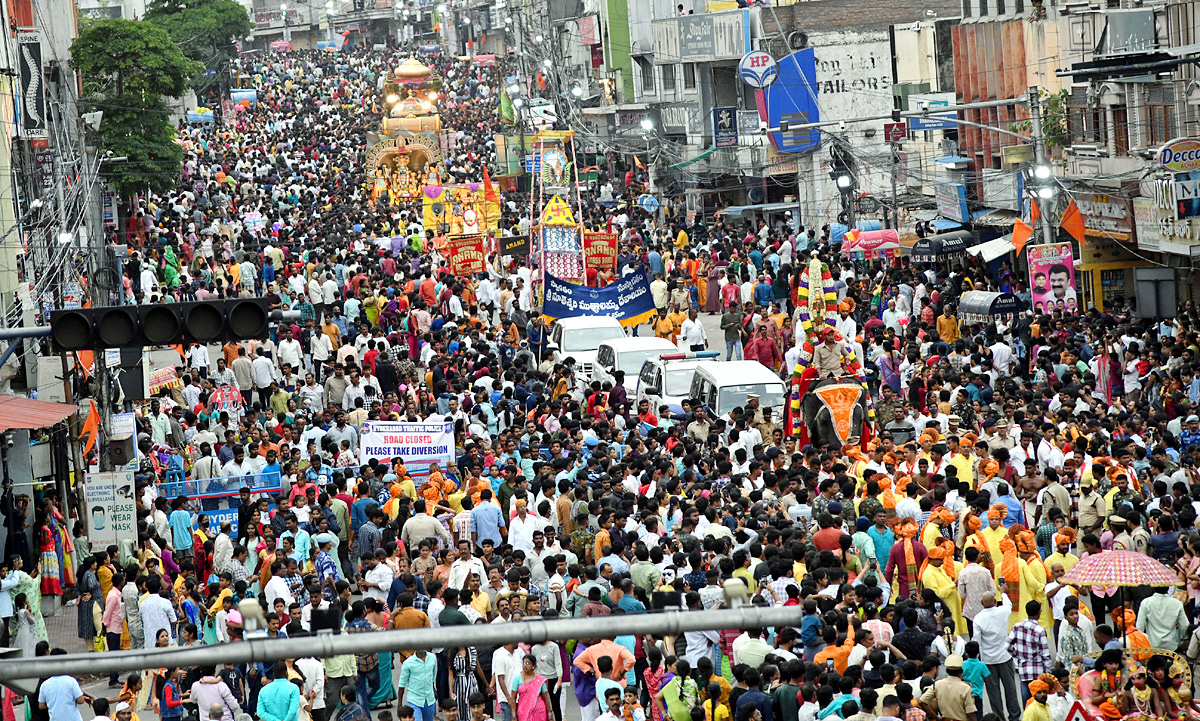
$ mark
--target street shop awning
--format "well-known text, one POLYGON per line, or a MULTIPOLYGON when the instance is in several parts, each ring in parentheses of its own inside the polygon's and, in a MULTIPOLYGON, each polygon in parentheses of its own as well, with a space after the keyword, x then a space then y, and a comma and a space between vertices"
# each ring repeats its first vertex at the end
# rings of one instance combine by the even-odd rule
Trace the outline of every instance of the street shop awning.
POLYGON ((1024 311, 1024 306, 1022 302, 1016 295, 1009 293, 982 291, 969 291, 961 296, 956 313, 957 318, 961 321, 976 322, 987 322, 990 318, 1012 316, 1024 311))
POLYGON ((981 257, 984 262, 991 262, 1012 252, 1015 250, 1012 240, 1012 233, 993 239, 967 249, 968 254, 981 257))
POLYGON ((31 430, 53 426, 79 411, 79 407, 71 404, 43 401, 12 395, 0 395, 0 433, 15 429, 24 429, 31 430))
POLYGON ((695 157, 688 159, 672 165, 668 166, 668 170, 678 170, 703 160, 715 153, 718 149, 715 147, 710 147, 695 157))
POLYGON ((979 243, 978 237, 972 231, 960 230, 930 236, 919 240, 912 248, 912 261, 917 262, 933 263, 941 262, 954 257, 962 257, 968 248, 979 243))
POLYGON ((962 228, 962 224, 957 221, 941 218, 936 218, 930 221, 930 225, 935 229, 945 231, 950 231, 962 228))
POLYGON ((902 248, 897 230, 893 229, 867 230, 854 229, 845 233, 842 240, 841 251, 846 256, 861 259, 881 259, 894 257, 900 255, 902 248))
POLYGON ((716 215, 727 215, 740 217, 743 213, 748 211, 755 212, 770 212, 795 211, 797 207, 797 202, 778 202, 776 203, 767 203, 737 206, 732 206, 716 211, 716 215))

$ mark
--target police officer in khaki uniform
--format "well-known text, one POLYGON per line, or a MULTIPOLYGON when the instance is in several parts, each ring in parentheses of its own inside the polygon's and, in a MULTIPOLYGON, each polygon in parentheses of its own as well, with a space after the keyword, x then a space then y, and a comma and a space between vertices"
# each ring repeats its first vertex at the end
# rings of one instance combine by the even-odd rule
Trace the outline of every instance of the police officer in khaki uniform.
POLYGON ((947 677, 937 681, 924 692, 918 702, 921 708, 931 715, 935 713, 946 721, 976 721, 977 711, 970 684, 964 681, 962 677, 963 658, 957 654, 952 654, 945 661, 947 677))

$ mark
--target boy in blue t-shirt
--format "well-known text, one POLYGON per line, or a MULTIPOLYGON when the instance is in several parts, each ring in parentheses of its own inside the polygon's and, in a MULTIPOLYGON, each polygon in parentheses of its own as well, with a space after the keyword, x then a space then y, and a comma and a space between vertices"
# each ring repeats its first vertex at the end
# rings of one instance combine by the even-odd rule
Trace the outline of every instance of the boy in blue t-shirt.
POLYGON ((980 652, 979 644, 975 641, 968 641, 963 648, 965 657, 962 670, 962 678, 971 685, 977 708, 983 708, 982 701, 986 676, 990 675, 988 668, 979 658, 980 652))

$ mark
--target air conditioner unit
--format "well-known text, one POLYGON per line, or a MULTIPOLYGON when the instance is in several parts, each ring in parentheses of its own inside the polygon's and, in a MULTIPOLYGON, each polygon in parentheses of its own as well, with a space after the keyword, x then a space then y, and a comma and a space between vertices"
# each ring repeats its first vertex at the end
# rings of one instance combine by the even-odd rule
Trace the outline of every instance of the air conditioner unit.
POLYGON ((1073 144, 1069 149, 1072 153, 1078 157, 1101 157, 1101 151, 1100 147, 1094 144, 1073 144))

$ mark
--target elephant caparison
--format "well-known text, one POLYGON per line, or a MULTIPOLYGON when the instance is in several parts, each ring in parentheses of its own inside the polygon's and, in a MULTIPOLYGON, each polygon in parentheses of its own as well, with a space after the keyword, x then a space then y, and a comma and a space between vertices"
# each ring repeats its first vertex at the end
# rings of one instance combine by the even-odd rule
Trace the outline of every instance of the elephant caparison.
POLYGON ((832 449, 840 449, 844 442, 835 429, 835 420, 841 420, 844 428, 849 428, 846 437, 861 437, 863 425, 868 420, 867 391, 852 377, 822 379, 813 382, 801 400, 801 406, 803 421, 814 444, 826 443, 832 449), (842 409, 843 416, 839 419, 835 419, 828 405, 816 394, 823 389, 829 389, 826 393, 839 391, 854 399, 851 404, 842 409), (858 393, 851 395, 852 390, 858 393))

